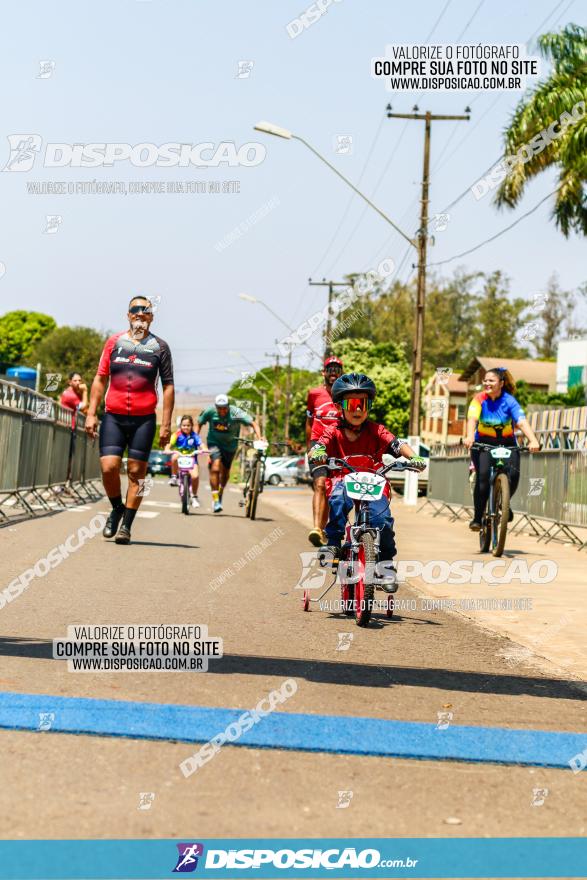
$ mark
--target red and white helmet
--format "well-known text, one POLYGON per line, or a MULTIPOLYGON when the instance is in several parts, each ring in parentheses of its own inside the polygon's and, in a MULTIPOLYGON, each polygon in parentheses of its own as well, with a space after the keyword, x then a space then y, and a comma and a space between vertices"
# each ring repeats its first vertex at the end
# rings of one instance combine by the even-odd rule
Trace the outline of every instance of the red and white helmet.
POLYGON ((328 366, 332 365, 336 365, 340 366, 341 370, 343 370, 343 362, 338 358, 334 356, 330 356, 325 359, 323 366, 323 369, 326 370, 328 366))

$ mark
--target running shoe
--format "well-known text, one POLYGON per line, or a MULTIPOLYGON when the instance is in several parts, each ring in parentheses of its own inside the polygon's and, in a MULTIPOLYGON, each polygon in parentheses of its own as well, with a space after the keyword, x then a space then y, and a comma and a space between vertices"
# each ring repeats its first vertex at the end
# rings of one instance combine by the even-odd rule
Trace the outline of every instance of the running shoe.
POLYGON ((218 513, 222 511, 223 509, 222 505, 220 501, 216 501, 214 502, 213 511, 214 513, 218 513))
POLYGON ((191 500, 191 506, 194 508, 198 508, 201 506, 197 496, 193 496, 191 500))

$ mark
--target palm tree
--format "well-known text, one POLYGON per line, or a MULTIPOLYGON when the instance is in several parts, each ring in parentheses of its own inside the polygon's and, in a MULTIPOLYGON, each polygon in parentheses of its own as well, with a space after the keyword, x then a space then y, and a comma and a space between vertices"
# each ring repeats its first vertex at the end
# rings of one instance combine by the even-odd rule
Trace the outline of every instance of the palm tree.
POLYGON ((561 135, 527 161, 516 164, 497 190, 496 205, 514 207, 520 201, 528 181, 550 167, 557 167, 559 171, 559 184, 556 191, 554 214, 557 225, 566 237, 573 230, 587 235, 587 198, 584 187, 587 180, 587 31, 582 27, 570 23, 560 33, 546 33, 537 40, 541 54, 552 63, 552 69, 548 77, 519 102, 504 133, 505 155, 514 155, 564 114, 563 119, 571 119, 571 124, 563 126, 561 135), (584 102, 582 106, 572 116, 571 111, 579 102, 584 102))

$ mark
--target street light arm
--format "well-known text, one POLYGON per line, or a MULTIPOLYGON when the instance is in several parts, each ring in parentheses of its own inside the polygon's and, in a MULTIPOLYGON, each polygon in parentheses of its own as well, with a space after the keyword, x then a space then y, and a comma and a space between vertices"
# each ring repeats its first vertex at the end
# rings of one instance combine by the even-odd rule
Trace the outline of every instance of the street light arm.
POLYGON ((291 137, 300 141, 306 146, 323 162, 349 186, 371 207, 387 222, 411 245, 415 248, 418 247, 417 242, 407 235, 381 210, 350 181, 333 165, 303 138, 292 133, 291 137))
MULTIPOLYGON (((281 316, 277 313, 261 299, 249 297, 246 295, 239 294, 240 298, 260 304, 285 327, 291 333, 295 332, 292 327, 285 322, 281 316)), ((316 357, 321 358, 320 354, 313 349, 306 341, 302 341, 301 344, 306 346, 316 357)))

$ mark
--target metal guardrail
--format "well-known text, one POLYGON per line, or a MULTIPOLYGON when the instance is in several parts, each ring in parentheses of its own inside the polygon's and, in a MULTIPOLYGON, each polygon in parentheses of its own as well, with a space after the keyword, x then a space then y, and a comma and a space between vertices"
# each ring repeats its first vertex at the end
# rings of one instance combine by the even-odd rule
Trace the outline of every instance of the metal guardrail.
MULTIPOLYGON (((94 497, 91 481, 100 477, 98 441, 89 439, 84 430, 85 416, 74 413, 48 397, 16 384, 0 380, 0 501, 4 502, 11 497, 32 516, 35 512, 32 502, 44 509, 50 507, 44 494, 48 490, 67 486, 80 498, 94 497)), ((0 516, 4 519, 6 515, 0 508, 0 516)))
MULTIPOLYGON (((574 529, 587 527, 587 427, 536 431, 541 447, 540 452, 520 456, 520 480, 518 489, 511 502, 513 511, 521 516, 512 531, 527 524, 538 537, 550 540, 561 533, 581 548, 587 546, 587 541, 576 535, 574 529), (538 524, 541 519, 551 523, 546 529, 538 524)), ((459 444, 431 454, 427 494, 427 501, 441 503, 437 513, 446 508, 455 519, 472 507, 469 474, 470 454, 459 444)))

